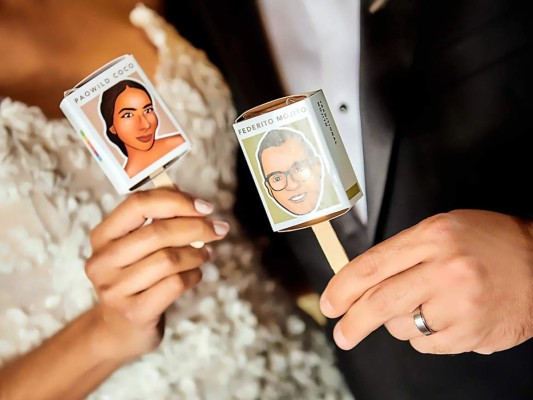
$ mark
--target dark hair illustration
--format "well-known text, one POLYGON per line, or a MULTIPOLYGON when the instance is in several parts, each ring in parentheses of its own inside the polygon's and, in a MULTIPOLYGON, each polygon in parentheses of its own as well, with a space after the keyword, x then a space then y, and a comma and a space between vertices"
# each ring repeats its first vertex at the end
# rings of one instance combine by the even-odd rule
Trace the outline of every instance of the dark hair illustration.
POLYGON ((119 82, 110 88, 103 92, 100 107, 100 111, 106 125, 106 134, 110 141, 114 143, 119 148, 123 154, 127 157, 127 153, 126 146, 117 134, 113 134, 110 130, 111 126, 113 126, 113 117, 115 109, 115 102, 119 95, 128 87, 142 90, 146 93, 151 102, 152 100, 151 95, 144 86, 137 82, 130 80, 124 80, 119 82))
POLYGON ((316 152, 307 140, 305 140, 304 136, 296 130, 283 129, 275 129, 268 132, 262 140, 257 154, 262 173, 264 174, 262 159, 262 153, 267 149, 271 147, 278 147, 284 144, 288 139, 294 140, 302 144, 305 152, 311 157, 315 156, 316 152))

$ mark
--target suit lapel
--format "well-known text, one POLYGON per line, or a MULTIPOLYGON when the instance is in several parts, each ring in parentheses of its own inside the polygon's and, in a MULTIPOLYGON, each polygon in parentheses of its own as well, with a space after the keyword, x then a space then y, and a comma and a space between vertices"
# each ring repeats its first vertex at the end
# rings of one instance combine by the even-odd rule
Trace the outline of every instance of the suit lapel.
POLYGON ((375 14, 368 12, 371 0, 361 1, 361 44, 360 67, 360 102, 366 185, 366 197, 368 208, 367 238, 370 246, 374 243, 379 225, 383 198, 386 190, 387 176, 391 167, 391 157, 395 132, 396 118, 401 112, 401 98, 394 98, 405 79, 411 65, 413 46, 413 19, 414 1, 389 1, 385 8, 375 14))
POLYGON ((284 95, 270 54, 268 45, 258 10, 254 0, 182 0, 177 2, 165 2, 165 14, 168 20, 178 28, 179 32, 196 46, 206 52, 211 60, 222 72, 232 90, 233 97, 238 114, 254 106, 284 95))
POLYGON ((284 95, 270 52, 269 47, 258 9, 254 1, 246 0, 219 0, 215 2, 202 0, 203 11, 210 19, 208 23, 212 38, 219 52, 223 72, 233 90, 234 99, 238 113, 284 95))

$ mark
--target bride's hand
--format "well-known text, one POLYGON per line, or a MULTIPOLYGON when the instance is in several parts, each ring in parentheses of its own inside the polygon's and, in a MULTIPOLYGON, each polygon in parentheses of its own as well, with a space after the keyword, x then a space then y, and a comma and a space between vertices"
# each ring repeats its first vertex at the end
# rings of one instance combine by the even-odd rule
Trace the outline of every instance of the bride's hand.
POLYGON ((228 224, 222 221, 212 221, 205 217, 214 209, 209 203, 189 196, 176 190, 158 189, 134 193, 122 203, 91 232, 92 255, 86 264, 86 273, 96 289, 100 302, 96 309, 98 344, 106 357, 125 361, 145 353, 157 347, 163 336, 164 312, 180 295, 197 284, 201 278, 199 266, 210 257, 207 247, 199 249, 189 246, 194 242, 209 242, 223 238, 229 229, 228 224), (152 224, 144 225, 148 218, 154 219, 152 224))

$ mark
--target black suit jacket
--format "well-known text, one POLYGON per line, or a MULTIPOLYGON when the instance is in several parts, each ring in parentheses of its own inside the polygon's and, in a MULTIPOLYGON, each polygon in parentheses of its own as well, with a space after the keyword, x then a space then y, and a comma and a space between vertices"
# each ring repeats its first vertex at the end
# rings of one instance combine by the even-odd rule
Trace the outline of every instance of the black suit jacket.
MULTIPOLYGON (((334 225, 350 257, 354 257, 371 246, 434 214, 460 208, 476 208, 523 216, 533 216, 533 198, 529 186, 532 174, 533 58, 533 34, 526 1, 491 0, 441 1, 390 0, 385 9, 374 15, 368 13, 369 1, 362 1, 360 95, 369 220, 368 227, 362 228, 352 212, 335 220, 334 225)), ((357 399, 531 399, 533 395, 533 345, 530 341, 513 349, 488 356, 465 354, 454 356, 421 355, 407 343, 396 341, 381 327, 350 352, 338 351, 339 364, 357 399)), ((254 2, 243 0, 190 0, 168 5, 167 16, 184 36, 205 50, 225 75, 233 91, 238 112, 283 95, 254 2)), ((282 254, 286 262, 291 250, 316 291, 322 291, 332 274, 317 245, 311 233, 305 230, 296 233, 271 235, 274 246, 271 254, 282 254)), ((236 211, 252 234, 267 234, 270 230, 248 170, 241 156, 239 164, 240 181, 236 211)), ((296 266, 273 257, 284 268, 295 270, 296 266)))

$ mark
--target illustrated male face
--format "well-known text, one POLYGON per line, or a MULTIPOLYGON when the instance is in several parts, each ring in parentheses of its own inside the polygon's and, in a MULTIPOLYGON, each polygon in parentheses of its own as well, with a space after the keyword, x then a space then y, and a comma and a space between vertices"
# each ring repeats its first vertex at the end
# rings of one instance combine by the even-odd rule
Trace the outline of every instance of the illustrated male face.
POLYGON ((127 87, 117 98, 115 104, 113 118, 113 124, 109 129, 111 133, 117 134, 126 146, 143 151, 151 150, 155 140, 155 132, 158 125, 158 119, 155 113, 150 97, 141 89, 127 87))
POLYGON ((289 138, 279 146, 268 147, 262 152, 260 161, 267 190, 271 197, 286 210, 297 215, 304 215, 316 209, 320 198, 322 187, 322 167, 319 157, 307 152, 303 143, 297 140, 289 138))

